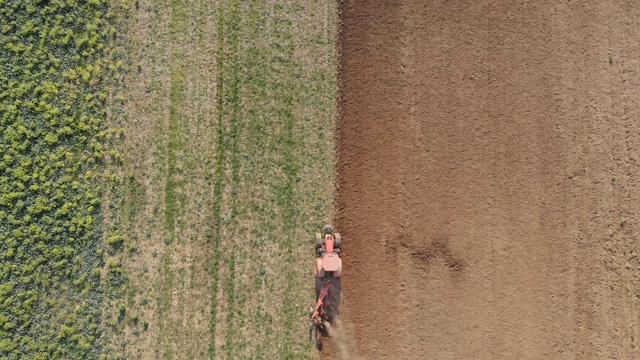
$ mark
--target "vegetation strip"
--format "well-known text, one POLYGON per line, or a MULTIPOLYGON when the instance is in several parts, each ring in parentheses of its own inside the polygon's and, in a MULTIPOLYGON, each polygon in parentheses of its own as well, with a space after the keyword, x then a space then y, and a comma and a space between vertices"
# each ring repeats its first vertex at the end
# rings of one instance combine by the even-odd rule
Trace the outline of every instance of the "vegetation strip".
MULTIPOLYGON (((284 251, 287 263, 295 264, 297 259, 294 250, 295 230, 299 224, 295 204, 294 190, 295 180, 300 169, 300 159, 296 157, 296 153, 300 146, 295 133, 296 119, 293 114, 297 98, 297 85, 293 74, 288 73, 273 84, 273 93, 283 100, 278 114, 283 124, 279 136, 280 147, 282 156, 279 164, 284 174, 277 190, 277 201, 282 213, 283 235, 279 242, 284 251)), ((298 270, 291 267, 285 267, 283 273, 285 280, 283 311, 285 335, 283 339, 284 344, 281 348, 280 359, 295 359, 292 341, 296 328, 295 323, 299 316, 296 306, 297 302, 294 293, 299 286, 300 282, 297 278, 298 270)), ((293 55, 295 45, 290 34, 292 22, 288 19, 276 22, 275 35, 280 42, 281 54, 276 58, 279 65, 285 68, 297 67, 293 55)))
POLYGON ((217 296, 219 283, 219 268, 221 256, 220 248, 221 244, 222 224, 222 207, 224 180, 225 146, 225 135, 222 109, 224 101, 223 92, 224 94, 223 82, 224 68, 225 64, 224 59, 224 47, 225 35, 224 18, 225 14, 223 5, 218 3, 218 28, 217 51, 217 83, 216 96, 218 112, 217 115, 217 139, 215 169, 214 177, 213 210, 213 244, 214 252, 212 264, 210 268, 210 274, 212 278, 211 295, 212 300, 211 304, 210 332, 209 353, 210 358, 216 358, 216 336, 217 326, 218 304, 217 296))
MULTIPOLYGON (((236 197, 240 180, 239 174, 240 154, 238 146, 239 138, 239 112, 240 108, 239 89, 240 76, 239 69, 238 39, 240 28, 240 7, 239 0, 231 0, 228 5, 230 8, 228 18, 225 22, 228 27, 226 41, 229 48, 226 63, 228 67, 228 79, 222 79, 223 85, 228 82, 228 92, 226 105, 231 109, 218 108, 220 114, 228 116, 229 129, 228 140, 231 188, 230 221, 234 223, 238 211, 236 197)), ((234 350, 234 343, 237 339, 235 319, 237 294, 236 289, 236 254, 238 243, 236 237, 227 239, 231 242, 227 260, 228 274, 225 289, 227 296, 226 343, 226 352, 227 358, 233 358, 234 350)))
MULTIPOLYGON (((59 358, 98 358, 103 352, 104 339, 101 328, 102 285, 100 280, 104 261, 102 245, 100 186, 102 164, 120 159, 120 155, 104 146, 113 133, 105 129, 106 103, 109 94, 104 82, 106 75, 119 68, 120 64, 110 62, 110 40, 117 32, 109 25, 114 15, 107 0, 94 0, 89 2, 61 1, 44 3, 33 1, 9 2, 0 0, 0 16, 3 20, 0 35, 0 155, 0 286, 0 352, 4 357, 40 359, 59 358)), ((118 286, 121 281, 119 264, 107 264, 107 286, 118 286)), ((120 241, 113 238, 113 246, 120 241)))
POLYGON ((176 217, 178 209, 177 178, 176 180, 177 170, 177 153, 181 145, 180 132, 180 123, 182 115, 182 108, 184 105, 185 74, 183 69, 179 67, 176 69, 172 70, 171 103, 168 134, 167 157, 167 177, 165 191, 165 227, 167 231, 172 232, 174 231, 176 217))
MULTIPOLYGON (((185 100, 185 78, 186 74, 185 65, 185 58, 179 49, 175 49, 171 55, 171 84, 170 101, 171 101, 169 119, 167 153, 167 175, 165 193, 165 218, 166 222, 165 227, 167 231, 173 232, 178 209, 178 194, 180 185, 176 177, 178 170, 178 154, 182 148, 182 142, 180 137, 181 129, 181 122, 186 121, 183 111, 185 100)), ((187 14, 186 15, 185 5, 182 1, 172 0, 170 5, 171 7, 171 19, 169 26, 173 35, 173 41, 179 44, 186 30, 187 14)))

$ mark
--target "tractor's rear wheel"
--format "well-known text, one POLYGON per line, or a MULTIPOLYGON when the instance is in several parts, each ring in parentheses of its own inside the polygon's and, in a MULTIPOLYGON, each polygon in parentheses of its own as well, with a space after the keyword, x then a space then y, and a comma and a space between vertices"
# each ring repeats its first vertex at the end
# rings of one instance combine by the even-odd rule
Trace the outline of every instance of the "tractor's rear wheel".
POLYGON ((337 277, 333 277, 329 280, 331 281, 331 287, 327 301, 332 305, 325 309, 329 322, 333 324, 334 320, 336 319, 339 314, 339 307, 341 304, 341 278, 337 277))
POLYGON ((323 239, 321 234, 320 233, 316 233, 315 236, 315 246, 316 250, 317 250, 323 246, 323 239))
POLYGON ((341 237, 340 233, 335 233, 335 247, 336 249, 340 249, 341 247, 341 237))
POLYGON ((323 285, 323 278, 316 277, 315 280, 316 299, 317 302, 318 300, 321 289, 323 285))

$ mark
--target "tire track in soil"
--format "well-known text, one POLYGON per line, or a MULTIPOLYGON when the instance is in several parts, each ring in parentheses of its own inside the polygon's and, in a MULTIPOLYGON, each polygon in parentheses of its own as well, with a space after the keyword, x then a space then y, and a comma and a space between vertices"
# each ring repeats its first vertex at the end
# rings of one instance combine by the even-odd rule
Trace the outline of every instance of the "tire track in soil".
MULTIPOLYGON (((628 136, 631 126, 626 120, 638 97, 631 85, 639 76, 622 62, 622 86, 606 58, 612 47, 630 59, 639 53, 628 32, 638 20, 639 11, 629 4, 616 7, 592 6, 583 2, 568 5, 545 2, 514 5, 508 2, 491 3, 429 2, 410 0, 395 3, 344 1, 341 10, 340 116, 338 122, 337 227, 345 238, 342 320, 351 357, 369 359, 423 358, 452 359, 634 358, 636 321, 624 318, 639 315, 631 294, 637 294, 637 246, 627 240, 637 238, 637 230, 624 225, 625 242, 610 230, 620 216, 636 217, 636 211, 618 203, 630 200, 624 193, 638 190, 633 180, 611 192, 606 183, 610 171, 625 171, 632 180, 639 170, 634 161, 620 158, 639 145, 637 137, 628 136), (622 87, 616 96, 607 96, 616 85, 622 87), (622 108, 612 104, 624 99, 622 108)), ((328 344, 323 358, 341 358, 336 348, 328 344)))

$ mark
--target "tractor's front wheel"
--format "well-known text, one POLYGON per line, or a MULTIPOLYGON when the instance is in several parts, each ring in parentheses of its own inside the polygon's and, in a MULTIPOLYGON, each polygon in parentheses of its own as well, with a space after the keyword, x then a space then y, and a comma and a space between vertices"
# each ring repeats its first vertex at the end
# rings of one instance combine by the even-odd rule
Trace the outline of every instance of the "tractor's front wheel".
POLYGON ((320 233, 316 233, 315 236, 315 246, 316 250, 320 249, 323 245, 323 239, 321 234, 320 233))
POLYGON ((341 247, 341 237, 340 233, 335 233, 335 247, 336 249, 340 249, 341 247))

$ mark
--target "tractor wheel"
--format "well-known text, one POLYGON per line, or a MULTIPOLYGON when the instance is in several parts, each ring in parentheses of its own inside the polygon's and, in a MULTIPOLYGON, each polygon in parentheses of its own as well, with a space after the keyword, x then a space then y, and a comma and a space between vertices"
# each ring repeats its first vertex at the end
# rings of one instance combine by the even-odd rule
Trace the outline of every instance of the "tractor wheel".
POLYGON ((341 298, 342 294, 341 289, 341 278, 331 277, 331 283, 332 285, 328 297, 328 301, 332 306, 326 310, 329 322, 333 324, 335 320, 339 314, 339 309, 341 302, 341 298))
POLYGON ((336 233, 334 234, 335 240, 335 247, 336 249, 340 249, 341 247, 341 237, 340 233, 336 233))
POLYGON ((315 246, 316 250, 317 250, 323 246, 323 239, 321 234, 320 233, 316 233, 315 236, 315 246))

